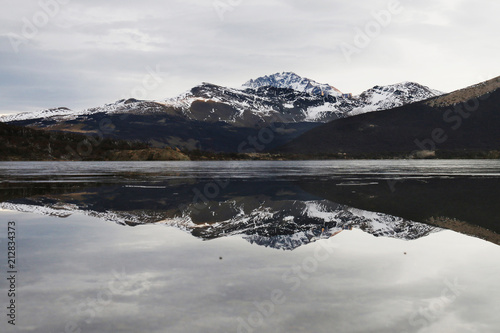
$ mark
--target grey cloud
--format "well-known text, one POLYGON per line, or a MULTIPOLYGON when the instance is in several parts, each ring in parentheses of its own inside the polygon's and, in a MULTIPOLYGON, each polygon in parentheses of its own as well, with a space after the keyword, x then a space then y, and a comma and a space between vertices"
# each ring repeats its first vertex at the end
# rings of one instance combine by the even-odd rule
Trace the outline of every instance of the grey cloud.
POLYGON ((494 42, 499 26, 495 13, 499 5, 487 0, 453 2, 446 0, 417 2, 402 0, 403 13, 394 17, 389 25, 353 58, 347 61, 339 47, 344 43, 353 44, 357 33, 373 20, 372 12, 386 9, 390 1, 301 1, 297 0, 253 1, 203 1, 199 0, 162 2, 146 0, 139 3, 130 1, 99 1, 69 2, 31 39, 21 46, 19 54, 13 51, 8 36, 13 33, 21 34, 24 16, 29 19, 41 9, 36 3, 19 3, 7 0, 0 15, 3 23, 0 29, 0 76, 1 96, 0 113, 23 111, 52 106, 66 106, 74 108, 92 107, 111 102, 140 83, 146 68, 161 65, 169 75, 161 89, 149 93, 148 98, 157 99, 171 97, 203 81, 226 85, 238 85, 255 76, 287 70, 357 93, 375 84, 386 84, 415 78, 436 89, 449 90, 477 82, 478 77, 494 75, 496 59, 493 55, 499 47, 494 42), (225 2, 221 21, 216 5, 225 2), (454 62, 443 64, 443 59, 454 54, 454 62), (432 50, 420 57, 416 51, 424 49, 432 50), (446 24, 436 26, 438 20, 444 18, 446 24), (449 79, 460 73, 461 80, 449 79))

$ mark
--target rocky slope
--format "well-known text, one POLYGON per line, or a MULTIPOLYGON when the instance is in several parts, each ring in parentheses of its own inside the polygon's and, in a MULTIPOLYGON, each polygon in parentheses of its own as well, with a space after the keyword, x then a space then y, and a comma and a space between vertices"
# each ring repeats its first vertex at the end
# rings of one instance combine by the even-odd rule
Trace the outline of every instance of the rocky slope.
POLYGON ((99 107, 82 110, 71 110, 64 107, 0 117, 1 122, 29 122, 34 125, 38 121, 66 122, 101 113, 110 115, 115 114, 127 114, 142 115, 160 114, 181 117, 187 120, 210 122, 225 122, 236 126, 249 127, 270 121, 291 123, 304 122, 325 122, 358 114, 380 110, 385 110, 437 96, 441 93, 415 83, 407 82, 382 87, 376 86, 356 96, 341 93, 331 86, 322 84, 312 84, 312 80, 304 79, 307 83, 280 82, 286 78, 301 78, 293 73, 282 73, 282 80, 272 79, 263 80, 261 78, 248 82, 240 89, 229 88, 207 83, 204 83, 177 97, 160 101, 122 100, 99 107))
POLYGON ((283 72, 281 73, 277 73, 260 77, 256 79, 252 79, 243 84, 243 88, 248 88, 257 89, 263 87, 272 87, 290 89, 300 92, 303 92, 312 95, 330 95, 336 97, 340 97, 343 93, 336 88, 328 84, 323 84, 307 78, 302 77, 292 72, 283 72))

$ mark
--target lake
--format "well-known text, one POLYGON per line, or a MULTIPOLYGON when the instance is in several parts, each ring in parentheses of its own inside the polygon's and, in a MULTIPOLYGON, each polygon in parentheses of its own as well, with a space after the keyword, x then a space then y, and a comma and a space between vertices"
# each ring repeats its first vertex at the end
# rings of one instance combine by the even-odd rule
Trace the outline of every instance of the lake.
POLYGON ((367 161, 148 162, 0 162, 0 276, 0 332, 289 332, 499 332, 500 288, 497 283, 500 272, 500 216, 499 212, 500 160, 469 160, 367 161))

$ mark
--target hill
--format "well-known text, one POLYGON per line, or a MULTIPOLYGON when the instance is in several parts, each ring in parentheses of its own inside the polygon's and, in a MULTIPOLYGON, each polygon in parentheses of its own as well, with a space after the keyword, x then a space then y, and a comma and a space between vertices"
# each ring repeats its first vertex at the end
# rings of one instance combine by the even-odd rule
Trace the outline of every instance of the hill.
POLYGON ((0 160, 7 161, 78 160, 187 160, 187 156, 170 148, 162 149, 154 149, 143 143, 109 139, 96 136, 87 136, 80 134, 60 132, 52 132, 0 123, 0 160))

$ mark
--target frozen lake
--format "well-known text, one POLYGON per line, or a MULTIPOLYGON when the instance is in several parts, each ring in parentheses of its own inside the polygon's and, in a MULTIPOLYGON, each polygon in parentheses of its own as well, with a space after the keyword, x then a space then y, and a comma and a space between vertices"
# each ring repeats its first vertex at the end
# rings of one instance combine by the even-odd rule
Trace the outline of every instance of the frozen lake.
POLYGON ((10 281, 0 279, 1 332, 385 332, 497 332, 500 325, 500 288, 497 281, 500 275, 499 220, 500 161, 433 161, 310 161, 278 162, 106 162, 64 163, 38 162, 0 163, 0 206, 1 276, 8 276, 8 222, 15 222, 16 272, 16 327, 7 323, 10 281))

